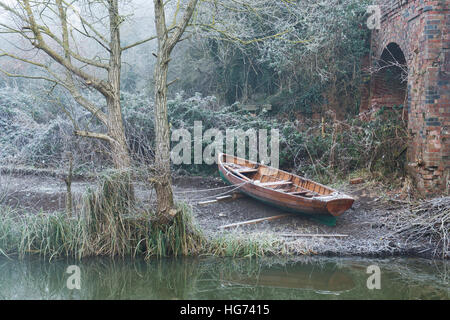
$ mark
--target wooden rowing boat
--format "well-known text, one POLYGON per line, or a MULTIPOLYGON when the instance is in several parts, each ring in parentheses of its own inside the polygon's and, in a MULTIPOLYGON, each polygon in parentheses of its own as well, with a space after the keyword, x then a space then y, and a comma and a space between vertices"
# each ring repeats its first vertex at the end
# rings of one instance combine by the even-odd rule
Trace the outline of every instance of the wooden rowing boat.
POLYGON ((340 215, 350 208, 354 202, 353 198, 329 187, 323 185, 296 175, 258 163, 221 153, 218 158, 218 164, 219 172, 223 180, 230 184, 238 186, 240 191, 263 202, 290 212, 299 213, 304 213, 312 215, 331 215, 335 217, 340 215))

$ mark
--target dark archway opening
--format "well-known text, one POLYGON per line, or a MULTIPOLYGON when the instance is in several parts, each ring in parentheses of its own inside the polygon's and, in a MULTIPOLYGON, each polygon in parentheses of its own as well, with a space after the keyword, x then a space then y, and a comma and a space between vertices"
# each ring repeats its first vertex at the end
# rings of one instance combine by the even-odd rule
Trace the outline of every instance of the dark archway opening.
POLYGON ((383 51, 379 60, 373 63, 371 82, 370 119, 375 122, 373 134, 383 141, 377 148, 373 157, 374 166, 378 166, 381 171, 386 175, 395 176, 405 176, 407 142, 408 138, 407 131, 407 98, 408 70, 405 56, 399 46, 395 43, 389 43, 383 51))
POLYGON ((373 79, 371 107, 378 109, 383 107, 388 108, 396 108, 401 109, 407 105, 407 80, 408 72, 406 59, 400 47, 395 43, 389 43, 385 49, 384 49, 380 58, 375 64, 373 79))

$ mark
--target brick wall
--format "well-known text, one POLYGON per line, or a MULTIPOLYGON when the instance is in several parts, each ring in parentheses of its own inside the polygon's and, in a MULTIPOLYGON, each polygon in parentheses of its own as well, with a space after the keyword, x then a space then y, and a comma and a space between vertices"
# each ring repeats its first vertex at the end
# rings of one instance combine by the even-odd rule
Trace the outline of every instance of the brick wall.
MULTIPOLYGON (((408 76, 406 88, 406 105, 408 113, 408 127, 411 137, 408 147, 408 170, 416 183, 417 188, 426 195, 448 193, 450 172, 450 15, 450 1, 446 0, 431 1, 421 0, 378 0, 383 16, 380 30, 374 30, 372 36, 372 61, 378 61, 389 44, 394 43, 401 49, 405 58, 408 71, 408 76)), ((368 103, 369 107, 379 104, 397 104, 405 94, 383 82, 380 75, 374 75, 371 80, 371 96, 368 103)))

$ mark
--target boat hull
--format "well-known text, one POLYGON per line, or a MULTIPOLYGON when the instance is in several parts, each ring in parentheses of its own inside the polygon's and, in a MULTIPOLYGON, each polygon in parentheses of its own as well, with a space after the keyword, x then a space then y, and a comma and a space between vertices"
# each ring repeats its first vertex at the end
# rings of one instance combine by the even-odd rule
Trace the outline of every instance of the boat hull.
MULTIPOLYGON (((256 184, 252 181, 245 180, 226 168, 221 158, 219 158, 218 165, 220 174, 222 179, 229 184, 239 186, 239 191, 257 200, 288 212, 306 214, 310 216, 321 217, 338 216, 344 212, 352 206, 354 199, 348 196, 340 194, 335 190, 327 188, 328 195, 319 196, 310 198, 292 195, 256 184)), ((278 170, 284 174, 293 175, 283 171, 278 170)), ((228 157, 230 156, 222 155, 228 157)))

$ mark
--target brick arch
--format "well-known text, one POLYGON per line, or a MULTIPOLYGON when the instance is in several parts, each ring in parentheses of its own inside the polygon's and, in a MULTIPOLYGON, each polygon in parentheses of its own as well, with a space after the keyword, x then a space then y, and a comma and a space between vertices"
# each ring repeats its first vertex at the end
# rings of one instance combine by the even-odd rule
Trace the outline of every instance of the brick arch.
POLYGON ((389 45, 393 43, 397 45, 401 50, 406 60, 407 63, 408 61, 407 57, 410 56, 410 47, 407 42, 407 40, 402 38, 398 35, 393 35, 391 34, 389 38, 382 38, 383 42, 377 45, 376 49, 377 51, 373 53, 373 58, 378 59, 380 59, 383 52, 389 45))
POLYGON ((386 107, 390 108, 402 105, 406 108, 407 106, 407 84, 408 66, 405 55, 399 45, 394 42, 389 42, 378 57, 378 58, 374 63, 374 67, 377 71, 372 74, 371 85, 371 97, 370 106, 372 111, 373 111, 381 107, 386 107), (397 62, 399 66, 396 65, 397 62))
MULTIPOLYGON (((381 56, 386 47, 391 43, 396 43, 404 54, 408 70, 407 93, 407 102, 408 128, 411 138, 408 144, 407 157, 409 174, 413 178, 418 189, 425 194, 448 193, 450 188, 450 37, 450 1, 416 0, 377 0, 382 15, 380 29, 372 31, 371 54, 369 61, 374 64, 381 56)), ((360 104, 365 108, 371 109, 377 102, 379 98, 373 90, 377 80, 375 75, 370 79, 368 98, 360 104)))
POLYGON ((396 42, 389 42, 384 48, 380 57, 381 60, 395 59, 398 62, 407 66, 407 62, 406 57, 403 50, 402 49, 396 42))

